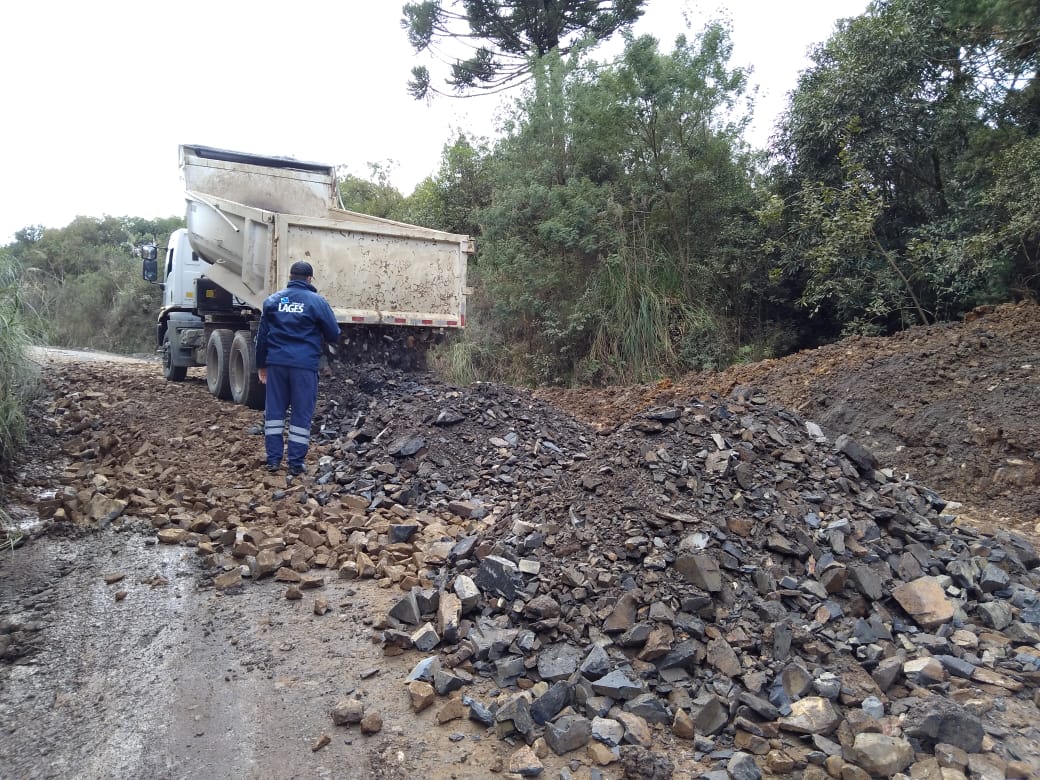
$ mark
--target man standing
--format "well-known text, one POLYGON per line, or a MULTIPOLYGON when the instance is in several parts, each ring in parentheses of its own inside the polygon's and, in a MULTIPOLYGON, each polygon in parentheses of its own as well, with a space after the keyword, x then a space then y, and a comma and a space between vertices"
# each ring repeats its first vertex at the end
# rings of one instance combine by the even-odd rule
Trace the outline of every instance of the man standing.
POLYGON ((290 280, 286 288, 270 296, 264 301, 255 344, 256 362, 259 380, 266 386, 265 431, 266 469, 276 471, 280 468, 283 455, 283 439, 287 410, 291 407, 288 430, 287 461, 291 477, 303 473, 305 457, 309 447, 311 423, 317 400, 319 362, 321 357, 323 339, 334 344, 340 336, 340 329, 331 307, 312 284, 313 268, 307 261, 297 261, 290 267, 290 280))

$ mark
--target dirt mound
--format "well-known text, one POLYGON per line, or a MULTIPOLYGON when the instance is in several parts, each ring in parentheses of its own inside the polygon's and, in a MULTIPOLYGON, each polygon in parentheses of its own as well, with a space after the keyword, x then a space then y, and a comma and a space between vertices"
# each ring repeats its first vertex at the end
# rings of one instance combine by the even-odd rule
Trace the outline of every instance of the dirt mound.
POLYGON ((1025 531, 1034 531, 1040 512, 1040 418, 1035 414, 1040 393, 1040 305, 1027 302, 979 309, 960 322, 920 327, 886 338, 856 337, 781 359, 734 367, 718 374, 695 374, 649 386, 595 390, 542 390, 537 393, 597 427, 613 427, 628 414, 654 404, 679 403, 692 398, 727 397, 737 387, 754 387, 774 402, 820 424, 831 436, 846 432, 870 448, 886 464, 939 491, 946 499, 964 502, 970 513, 1025 531))

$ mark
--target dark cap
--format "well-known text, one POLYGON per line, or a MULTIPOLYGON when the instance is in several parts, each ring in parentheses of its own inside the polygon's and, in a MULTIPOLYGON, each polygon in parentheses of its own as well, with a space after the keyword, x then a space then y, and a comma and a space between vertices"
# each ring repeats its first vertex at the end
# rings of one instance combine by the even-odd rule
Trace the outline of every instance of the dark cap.
POLYGON ((310 263, 303 261, 297 261, 292 264, 289 272, 291 277, 303 277, 301 278, 313 277, 313 269, 310 263))

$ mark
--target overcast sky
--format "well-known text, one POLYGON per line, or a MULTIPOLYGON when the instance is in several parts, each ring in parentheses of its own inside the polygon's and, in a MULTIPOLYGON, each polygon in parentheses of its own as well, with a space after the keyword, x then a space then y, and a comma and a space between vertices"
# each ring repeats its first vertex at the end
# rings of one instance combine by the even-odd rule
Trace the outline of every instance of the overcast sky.
MULTIPOLYGON (((492 137, 500 98, 436 99, 430 105, 409 99, 404 88, 412 65, 428 62, 413 55, 400 24, 402 0, 295 0, 289 3, 266 0, 94 0, 23 1, 6 3, 0 15, 5 37, 0 47, 0 104, 5 109, 1 137, 6 145, 0 188, 0 245, 13 239, 14 232, 32 223, 61 228, 78 215, 158 217, 183 214, 176 147, 185 142, 347 166, 352 173, 368 177, 367 163, 394 161, 393 183, 407 196, 417 182, 437 169, 442 146, 458 126, 492 137)), ((636 32, 656 35, 667 52, 689 19, 695 34, 709 19, 725 14, 733 21, 734 65, 751 66, 760 91, 750 141, 763 146, 799 72, 807 66, 806 51, 829 35, 836 19, 862 13, 868 0, 649 0, 636 32)))

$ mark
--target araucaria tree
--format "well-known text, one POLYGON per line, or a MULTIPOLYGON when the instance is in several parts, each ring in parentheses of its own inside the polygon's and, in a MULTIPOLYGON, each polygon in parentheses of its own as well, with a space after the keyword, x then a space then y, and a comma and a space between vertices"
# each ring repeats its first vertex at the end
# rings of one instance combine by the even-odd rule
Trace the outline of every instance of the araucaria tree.
MULTIPOLYGON (((483 0, 426 0, 404 5, 402 24, 416 52, 428 51, 450 63, 451 75, 445 83, 457 94, 503 90, 531 76, 532 61, 551 52, 567 55, 573 47, 584 41, 598 42, 629 26, 640 17, 645 0, 505 0, 498 2, 483 0), (456 57, 441 53, 437 47, 440 41, 451 41, 472 50, 466 57, 456 57)), ((441 92, 432 86, 430 73, 425 66, 415 66, 407 88, 417 100, 441 92)))

